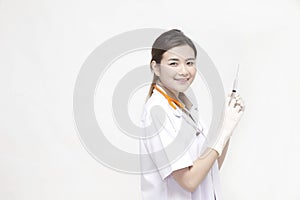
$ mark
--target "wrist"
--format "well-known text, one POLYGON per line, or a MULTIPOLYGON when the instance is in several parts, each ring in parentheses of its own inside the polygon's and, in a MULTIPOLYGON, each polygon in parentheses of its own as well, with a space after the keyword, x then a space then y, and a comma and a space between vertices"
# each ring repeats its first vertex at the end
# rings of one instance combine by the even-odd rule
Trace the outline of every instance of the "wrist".
POLYGON ((231 131, 229 131, 225 129, 224 129, 220 131, 219 135, 214 144, 212 147, 212 148, 218 152, 219 156, 219 158, 222 154, 222 152, 228 141, 230 140, 231 136, 231 131))
POLYGON ((233 130, 227 127, 223 127, 220 129, 219 136, 219 137, 223 136, 229 138, 230 138, 233 132, 233 130))

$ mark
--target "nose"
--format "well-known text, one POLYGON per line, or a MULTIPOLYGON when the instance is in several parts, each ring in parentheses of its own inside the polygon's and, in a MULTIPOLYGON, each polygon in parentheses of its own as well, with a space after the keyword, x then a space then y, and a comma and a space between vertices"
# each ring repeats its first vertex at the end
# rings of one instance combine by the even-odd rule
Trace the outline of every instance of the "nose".
POLYGON ((180 69, 179 67, 179 72, 178 72, 180 75, 187 76, 189 72, 187 69, 187 66, 185 64, 181 64, 180 69))

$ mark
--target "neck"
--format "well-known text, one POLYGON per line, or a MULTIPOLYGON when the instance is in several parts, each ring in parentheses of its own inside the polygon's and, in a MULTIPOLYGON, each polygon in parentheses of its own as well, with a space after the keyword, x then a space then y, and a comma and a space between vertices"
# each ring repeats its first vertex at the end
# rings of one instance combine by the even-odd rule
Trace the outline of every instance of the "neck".
POLYGON ((171 91, 171 90, 166 87, 158 80, 157 80, 156 84, 163 88, 167 95, 172 98, 180 102, 181 102, 189 111, 192 106, 193 105, 190 100, 186 97, 184 93, 176 92, 171 91))
POLYGON ((174 99, 179 100, 178 96, 179 98, 179 92, 172 91, 166 87, 159 81, 158 80, 157 85, 158 85, 164 89, 168 96, 169 96, 174 99))

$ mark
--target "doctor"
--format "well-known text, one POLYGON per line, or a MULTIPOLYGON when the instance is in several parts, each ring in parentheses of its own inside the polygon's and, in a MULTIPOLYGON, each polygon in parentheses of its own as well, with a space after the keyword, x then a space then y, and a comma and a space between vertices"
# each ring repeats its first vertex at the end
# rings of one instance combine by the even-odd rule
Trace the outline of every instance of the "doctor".
POLYGON ((184 93, 189 87, 195 78, 196 72, 196 62, 197 51, 192 41, 179 30, 173 29, 162 34, 156 39, 152 47, 152 52, 151 69, 154 73, 153 78, 153 82, 150 88, 148 98, 145 104, 141 122, 145 132, 149 131, 148 127, 152 125, 157 133, 149 137, 145 137, 140 140, 140 154, 149 155, 151 164, 141 161, 142 169, 148 166, 156 166, 156 169, 148 172, 144 171, 141 176, 141 192, 143 200, 222 200, 221 193, 219 171, 222 165, 227 152, 228 145, 231 135, 242 116, 245 107, 242 98, 237 94, 227 98, 225 106, 223 123, 220 126, 218 139, 212 145, 208 146, 204 145, 207 135, 207 131, 198 117, 198 110, 184 93), (166 150, 164 154, 154 154, 169 147, 176 140, 177 150, 184 147, 179 157, 175 159, 171 151, 166 150), (162 120, 160 115, 153 112, 155 106, 159 106, 164 112, 166 117, 162 120), (179 136, 183 136, 179 141, 175 139, 179 136))

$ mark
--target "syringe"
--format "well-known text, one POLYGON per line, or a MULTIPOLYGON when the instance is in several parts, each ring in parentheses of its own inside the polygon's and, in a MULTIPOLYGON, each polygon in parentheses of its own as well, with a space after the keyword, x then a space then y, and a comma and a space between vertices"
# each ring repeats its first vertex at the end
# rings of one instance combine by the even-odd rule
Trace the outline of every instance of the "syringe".
MULTIPOLYGON (((239 68, 239 63, 238 66, 236 76, 234 81, 233 86, 232 92, 230 97, 231 97, 232 100, 233 99, 235 94, 237 91, 238 82, 239 68)), ((230 104, 231 100, 230 99, 229 104, 230 104)))
POLYGON ((233 84, 233 88, 232 92, 236 92, 237 90, 238 81, 239 67, 239 63, 238 66, 236 76, 233 84))

